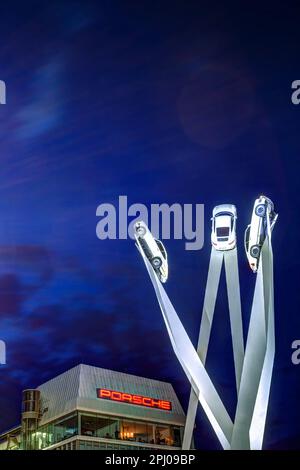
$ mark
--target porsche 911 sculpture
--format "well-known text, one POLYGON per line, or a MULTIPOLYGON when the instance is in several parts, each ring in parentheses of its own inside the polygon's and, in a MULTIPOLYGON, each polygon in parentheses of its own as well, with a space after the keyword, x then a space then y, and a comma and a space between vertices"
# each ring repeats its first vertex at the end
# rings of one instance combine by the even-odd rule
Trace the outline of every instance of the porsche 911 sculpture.
POLYGON ((142 250, 144 254, 151 264, 154 270, 158 276, 161 282, 165 283, 168 278, 168 265, 167 254, 163 244, 160 240, 155 239, 145 223, 142 221, 137 221, 134 226, 134 231, 135 237, 137 241, 137 247, 142 250))

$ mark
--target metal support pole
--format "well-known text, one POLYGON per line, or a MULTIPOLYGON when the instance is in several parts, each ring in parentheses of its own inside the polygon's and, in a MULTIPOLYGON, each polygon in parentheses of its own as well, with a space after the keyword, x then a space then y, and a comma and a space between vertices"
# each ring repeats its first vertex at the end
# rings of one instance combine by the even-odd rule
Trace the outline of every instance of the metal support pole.
MULTIPOLYGON (((208 275, 203 306, 197 352, 204 366, 205 365, 209 342, 214 313, 217 294, 221 272, 223 261, 223 253, 212 248, 211 253, 208 275)), ((182 447, 183 450, 190 450, 198 406, 198 399, 192 387, 191 390, 187 414, 182 447)))
POLYGON ((140 250, 154 288, 174 351, 186 374, 192 386, 194 391, 204 410, 221 444, 224 449, 229 449, 232 435, 233 423, 218 394, 200 359, 164 289, 147 258, 144 255, 141 249, 140 250))
MULTIPOLYGON (((210 337, 213 319, 223 260, 225 261, 225 268, 228 298, 233 349, 236 381, 237 393, 239 389, 244 357, 244 346, 240 294, 240 290, 238 270, 237 253, 236 249, 225 252, 219 251, 212 248, 202 314, 197 352, 203 364, 205 364, 210 337)), ((184 434, 183 444, 182 448, 186 450, 190 449, 198 405, 194 391, 191 389, 190 397, 184 434)))
POLYGON ((261 449, 262 447, 271 382, 275 351, 273 284, 273 261, 270 226, 268 221, 267 237, 262 248, 260 263, 257 275, 248 334, 245 356, 234 426, 232 441, 232 449, 261 449))
POLYGON ((244 359, 244 342, 243 335, 242 314, 241 307, 240 288, 238 268, 237 250, 235 249, 228 252, 224 253, 226 278, 230 320, 232 341, 235 370, 235 372, 237 393, 238 395, 241 378, 244 359))

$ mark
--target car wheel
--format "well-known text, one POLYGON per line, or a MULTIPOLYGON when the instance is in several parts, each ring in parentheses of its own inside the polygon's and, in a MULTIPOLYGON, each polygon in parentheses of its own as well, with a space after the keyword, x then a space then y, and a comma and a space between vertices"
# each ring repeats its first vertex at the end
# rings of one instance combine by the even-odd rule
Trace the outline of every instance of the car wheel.
POLYGON ((260 217, 264 217, 266 213, 266 206, 263 204, 259 204, 255 209, 255 211, 256 215, 260 217))
POLYGON ((250 252, 251 256, 255 258, 258 258, 260 254, 260 247, 257 245, 255 245, 251 247, 250 252))
POLYGON ((140 237, 144 237, 146 233, 146 229, 142 226, 139 226, 136 230, 137 235, 140 237))
POLYGON ((160 268, 162 264, 162 260, 158 257, 154 257, 152 260, 152 264, 154 267, 154 268, 158 269, 160 268))

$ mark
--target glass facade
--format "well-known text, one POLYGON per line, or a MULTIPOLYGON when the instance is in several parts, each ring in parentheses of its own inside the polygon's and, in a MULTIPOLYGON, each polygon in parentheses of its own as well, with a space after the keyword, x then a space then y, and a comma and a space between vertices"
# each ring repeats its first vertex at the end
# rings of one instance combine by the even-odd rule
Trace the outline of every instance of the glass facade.
POLYGON ((93 437, 108 438, 115 438, 117 439, 120 433, 119 430, 119 419, 115 418, 109 418, 104 416, 84 415, 80 415, 81 431, 81 435, 93 437))
MULTIPOLYGON (((74 436, 85 436, 89 438, 99 438, 107 441, 102 443, 91 440, 81 440, 77 442, 77 448, 94 449, 125 449, 138 448, 135 446, 131 446, 130 443, 138 443, 140 445, 144 443, 152 445, 162 445, 181 447, 181 428, 176 426, 159 423, 152 423, 139 420, 131 420, 131 419, 79 412, 77 412, 38 428, 35 437, 37 444, 37 448, 42 449, 59 443, 74 436), (119 441, 119 443, 113 442, 110 444, 107 440, 119 441)), ((61 449, 67 448, 73 449, 69 445, 76 445, 72 442, 65 445, 60 446, 61 449)))
POLYGON ((45 448, 74 436, 78 435, 78 414, 77 412, 73 414, 65 417, 61 419, 57 420, 39 428, 36 434, 37 434, 36 438, 38 443, 37 448, 41 449, 45 448))

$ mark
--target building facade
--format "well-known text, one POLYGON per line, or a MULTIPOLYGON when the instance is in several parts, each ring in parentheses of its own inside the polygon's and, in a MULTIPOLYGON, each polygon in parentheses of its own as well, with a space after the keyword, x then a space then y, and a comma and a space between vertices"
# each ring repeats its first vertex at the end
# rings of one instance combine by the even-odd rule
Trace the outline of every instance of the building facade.
POLYGON ((183 410, 171 384, 159 381, 81 364, 32 390, 23 391, 22 422, 20 426, 0 435, 0 449, 49 450, 127 450, 160 449, 177 450, 181 448, 185 417, 183 410))

